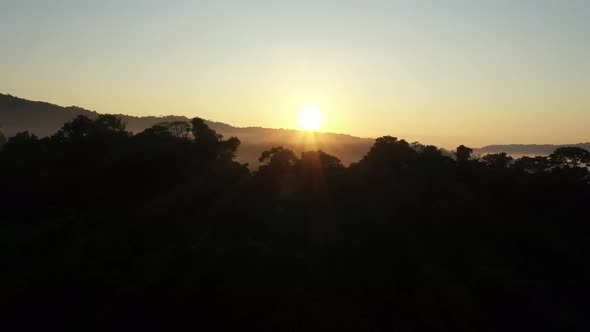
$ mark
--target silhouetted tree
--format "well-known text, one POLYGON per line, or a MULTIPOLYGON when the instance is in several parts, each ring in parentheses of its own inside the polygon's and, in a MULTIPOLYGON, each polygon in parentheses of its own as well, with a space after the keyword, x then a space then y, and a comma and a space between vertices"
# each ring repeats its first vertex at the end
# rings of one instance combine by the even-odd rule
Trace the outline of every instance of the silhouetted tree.
POLYGON ((458 162, 465 162, 470 159, 473 152, 473 150, 463 145, 460 145, 456 150, 455 155, 458 162))
POLYGON ((500 169, 501 168, 507 168, 512 161, 514 161, 512 157, 507 155, 506 153, 502 152, 503 153, 489 154, 485 155, 482 159, 483 162, 489 167, 500 169))
POLYGON ((216 146, 216 144, 220 142, 221 138, 222 138, 220 134, 216 133, 216 131, 210 128, 206 124, 204 120, 200 118, 195 118, 191 120, 192 129, 191 129, 195 142, 204 146, 210 145, 211 146, 216 146))
POLYGON ((188 122, 182 121, 174 121, 169 124, 169 129, 173 136, 177 137, 186 138, 187 138, 191 131, 191 126, 188 122))
POLYGON ((457 161, 436 147, 386 136, 378 138, 363 159, 345 168, 338 158, 321 151, 303 151, 299 157, 289 149, 276 146, 261 153, 259 170, 253 173, 234 159, 241 141, 216 134, 203 119, 192 119, 188 133, 186 124, 161 123, 133 136, 116 117, 104 116, 94 119, 79 117, 64 124, 58 134, 40 139, 26 131, 11 137, 0 151, 0 235, 4 301, 11 304, 4 322, 12 317, 22 328, 40 321, 45 329, 90 326, 105 330, 129 329, 160 330, 239 330, 246 326, 262 331, 288 330, 457 331, 590 330, 586 311, 590 247, 584 224, 590 193, 586 152, 569 149, 556 151, 551 157, 524 157, 512 162, 506 154, 487 155, 479 162, 468 162, 473 150, 461 145, 457 150, 457 161))
POLYGON ((146 129, 137 135, 138 138, 149 138, 162 139, 168 137, 173 137, 173 136, 168 127, 162 124, 157 124, 147 129, 146 129))
POLYGON ((562 166, 573 167, 590 166, 590 152, 582 148, 576 147, 560 147, 553 152, 550 156, 550 159, 554 164, 562 166))
POLYGON ((171 122, 160 122, 151 127, 159 127, 161 131, 163 129, 168 131, 172 136, 179 138, 188 138, 191 133, 192 128, 190 123, 183 121, 175 121, 171 122))
POLYGON ((87 137, 93 133, 93 127, 95 122, 91 119, 85 116, 81 115, 73 120, 64 124, 64 126, 53 136, 60 140, 67 140, 76 141, 81 140, 87 137))
POLYGON ((6 138, 4 134, 0 131, 0 147, 6 143, 6 138))
POLYGON ((442 152, 440 149, 435 146, 431 145, 428 145, 423 147, 420 153, 422 158, 429 159, 427 160, 432 160, 439 159, 443 157, 442 152))
POLYGON ((513 165, 515 169, 521 170, 533 173, 541 173, 547 170, 551 167, 551 162, 548 157, 544 156, 537 156, 533 157, 523 156, 515 161, 513 165))
POLYGON ((371 148, 365 157, 361 160, 360 164, 365 164, 372 165, 371 168, 375 167, 387 172, 396 169, 400 169, 408 166, 411 162, 415 160, 418 154, 416 150, 411 147, 409 143, 404 140, 399 140, 395 137, 389 136, 385 136, 376 139, 375 143, 371 148))
POLYGON ((336 185, 334 182, 338 180, 343 175, 346 170, 339 159, 322 151, 308 151, 301 154, 301 159, 297 161, 295 167, 300 177, 299 181, 310 189, 314 191, 314 194, 325 194, 328 190, 328 184, 336 185))
POLYGON ((34 146, 37 146, 39 142, 39 138, 33 134, 27 131, 18 133, 14 136, 8 139, 3 149, 5 153, 20 152, 26 152, 34 146))
POLYGON ((116 139, 127 138, 130 136, 130 132, 125 131, 125 125, 120 119, 113 115, 101 115, 95 120, 89 118, 83 115, 79 115, 78 117, 64 124, 64 126, 51 138, 58 141, 76 143, 83 143, 89 141, 89 140, 99 144, 113 143, 116 139))
POLYGON ((261 164, 256 174, 255 178, 260 184, 261 189, 276 196, 278 192, 286 192, 293 193, 296 185, 295 172, 295 166, 299 160, 291 150, 280 147, 274 147, 269 150, 264 151, 259 158, 261 164))
POLYGON ((240 140, 236 137, 231 137, 225 141, 222 136, 208 126, 202 118, 195 118, 191 120, 191 132, 197 149, 209 157, 206 157, 212 161, 216 160, 231 161, 235 159, 237 151, 240 145, 240 140))
POLYGON ((341 163, 340 159, 334 156, 332 156, 322 151, 308 151, 308 152, 302 152, 301 163, 304 168, 318 168, 325 172, 335 172, 340 171, 344 169, 344 167, 341 163))
POLYGON ((119 117, 112 115, 107 115, 103 114, 98 116, 98 117, 95 121, 96 126, 96 130, 110 131, 119 132, 125 132, 126 126, 124 122, 119 117))
POLYGON ((260 156, 259 160, 262 164, 260 168, 263 169, 269 169, 286 170, 292 167, 296 164, 297 160, 296 156, 291 150, 280 147, 274 147, 269 150, 264 151, 260 156))
POLYGON ((219 158, 228 161, 233 160, 236 158, 238 149, 239 149, 241 143, 240 140, 236 137, 230 137, 230 138, 226 140, 222 140, 220 143, 220 153, 219 158))

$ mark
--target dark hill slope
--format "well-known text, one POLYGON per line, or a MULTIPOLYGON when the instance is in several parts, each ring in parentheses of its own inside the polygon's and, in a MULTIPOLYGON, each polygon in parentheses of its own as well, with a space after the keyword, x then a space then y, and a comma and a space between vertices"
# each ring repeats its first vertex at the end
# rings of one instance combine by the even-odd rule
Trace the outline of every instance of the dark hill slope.
MULTIPOLYGON (((342 134, 326 133, 307 133, 295 130, 275 129, 256 127, 239 128, 219 122, 207 121, 208 126, 225 136, 237 136, 242 142, 238 156, 239 161, 250 163, 253 167, 258 164, 257 159, 263 151, 274 146, 283 146, 291 149, 298 153, 307 150, 320 149, 341 159, 344 165, 360 160, 368 150, 373 143, 373 139, 356 137, 342 134)), ((44 102, 32 101, 0 93, 0 128, 8 138, 19 132, 27 130, 41 137, 53 134, 66 122, 79 115, 84 115, 94 119, 99 113, 75 106, 64 107, 44 102)), ((167 116, 161 117, 149 116, 141 117, 117 114, 127 125, 127 129, 135 133, 140 132, 160 122, 189 121, 189 118, 182 116, 167 116)))

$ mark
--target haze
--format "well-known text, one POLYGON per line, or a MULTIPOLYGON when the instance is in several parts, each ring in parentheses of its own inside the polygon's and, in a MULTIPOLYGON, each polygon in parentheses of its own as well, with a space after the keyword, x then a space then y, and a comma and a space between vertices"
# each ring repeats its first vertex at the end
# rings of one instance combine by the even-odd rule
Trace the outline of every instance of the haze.
POLYGON ((370 137, 393 135, 449 148, 462 144, 475 146, 512 143, 576 143, 590 140, 589 94, 590 78, 590 2, 586 1, 188 1, 103 1, 96 3, 81 1, 5 1, 0 2, 0 92, 66 105, 78 105, 104 113, 120 113, 134 115, 176 115, 197 116, 238 126, 258 126, 274 128, 297 128, 297 111, 304 105, 317 105, 322 111, 324 119, 321 130, 370 137))

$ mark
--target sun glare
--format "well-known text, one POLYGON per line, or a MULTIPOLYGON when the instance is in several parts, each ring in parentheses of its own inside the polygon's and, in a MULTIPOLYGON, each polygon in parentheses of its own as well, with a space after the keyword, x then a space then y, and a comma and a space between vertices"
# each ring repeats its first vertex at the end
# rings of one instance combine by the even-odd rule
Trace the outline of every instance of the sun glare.
POLYGON ((322 123, 322 115, 320 111, 317 107, 313 106, 307 106, 299 109, 298 117, 297 121, 301 129, 308 131, 313 131, 317 130, 321 127, 322 123))

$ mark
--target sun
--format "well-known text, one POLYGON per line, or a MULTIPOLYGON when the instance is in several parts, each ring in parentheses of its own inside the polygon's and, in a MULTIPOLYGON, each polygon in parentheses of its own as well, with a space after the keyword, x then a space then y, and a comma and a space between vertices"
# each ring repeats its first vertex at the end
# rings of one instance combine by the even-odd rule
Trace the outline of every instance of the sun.
POLYGON ((322 114, 318 108, 314 106, 306 106, 300 108, 298 114, 297 122, 301 129, 308 131, 313 131, 318 130, 321 126, 323 121, 322 114))

